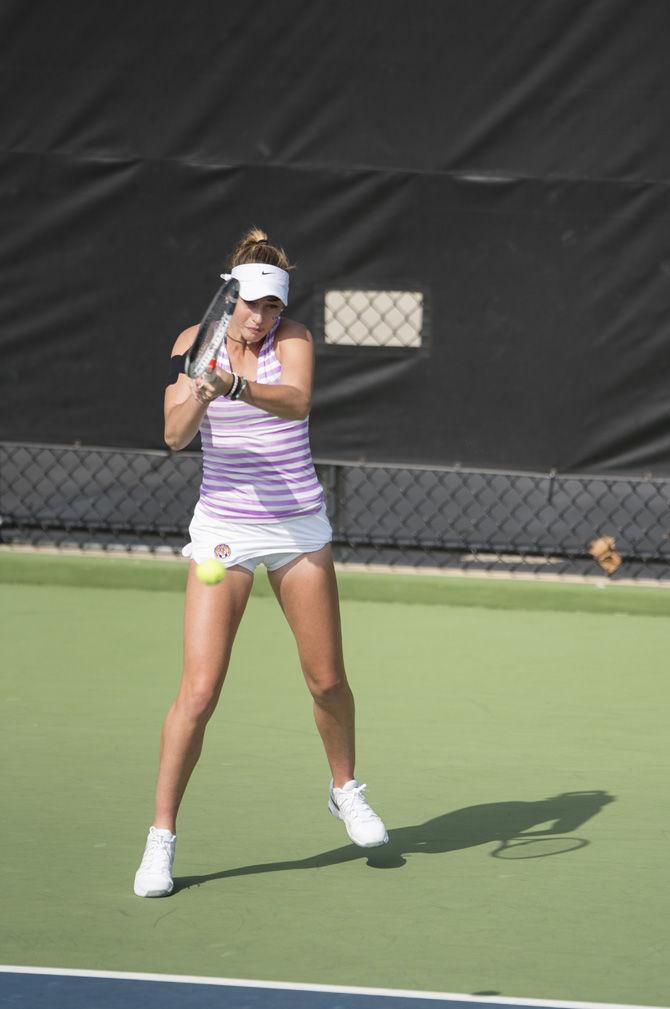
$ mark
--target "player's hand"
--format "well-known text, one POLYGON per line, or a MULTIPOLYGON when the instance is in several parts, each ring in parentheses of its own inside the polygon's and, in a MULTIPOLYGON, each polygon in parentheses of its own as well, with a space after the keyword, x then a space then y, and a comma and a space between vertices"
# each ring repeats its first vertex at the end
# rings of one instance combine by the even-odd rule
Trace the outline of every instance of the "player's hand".
POLYGON ((225 371, 215 370, 204 375, 192 381, 192 392, 197 401, 203 404, 207 404, 225 393, 230 389, 232 381, 232 376, 225 371))

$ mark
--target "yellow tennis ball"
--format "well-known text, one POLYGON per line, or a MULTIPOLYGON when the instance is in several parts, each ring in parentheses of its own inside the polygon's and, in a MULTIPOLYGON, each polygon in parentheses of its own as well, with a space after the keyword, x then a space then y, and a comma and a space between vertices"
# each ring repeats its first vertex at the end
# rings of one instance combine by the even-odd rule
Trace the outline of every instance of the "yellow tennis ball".
POLYGON ((212 558, 204 561, 197 565, 196 570, 196 576, 202 583, 212 585, 222 581, 226 574, 226 568, 221 562, 212 558))

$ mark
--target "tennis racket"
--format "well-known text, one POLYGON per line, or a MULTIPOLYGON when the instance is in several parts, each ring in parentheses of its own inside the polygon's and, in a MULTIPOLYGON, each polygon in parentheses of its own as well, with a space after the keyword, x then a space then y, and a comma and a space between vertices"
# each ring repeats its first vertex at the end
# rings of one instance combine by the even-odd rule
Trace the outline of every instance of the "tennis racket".
POLYGON ((219 288, 199 326, 194 342, 185 356, 184 371, 190 378, 198 378, 215 369, 218 352, 225 338, 229 323, 239 296, 239 282, 232 278, 219 288))

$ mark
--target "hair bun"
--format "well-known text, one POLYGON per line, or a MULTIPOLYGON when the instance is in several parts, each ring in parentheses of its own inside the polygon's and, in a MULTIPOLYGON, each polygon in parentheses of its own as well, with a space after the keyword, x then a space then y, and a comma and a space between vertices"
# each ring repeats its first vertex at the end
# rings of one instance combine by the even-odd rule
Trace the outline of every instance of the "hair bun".
POLYGON ((285 252, 281 247, 273 244, 268 235, 263 229, 254 226, 247 231, 237 245, 229 258, 227 272, 231 271, 235 266, 257 262, 266 263, 287 270, 293 269, 289 262, 285 252))

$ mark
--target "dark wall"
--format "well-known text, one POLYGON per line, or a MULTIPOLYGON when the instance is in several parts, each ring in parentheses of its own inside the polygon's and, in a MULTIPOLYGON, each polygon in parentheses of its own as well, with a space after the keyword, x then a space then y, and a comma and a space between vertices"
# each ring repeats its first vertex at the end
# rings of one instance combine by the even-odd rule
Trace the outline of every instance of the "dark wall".
POLYGON ((321 457, 533 469, 670 473, 670 258, 669 5, 662 0, 418 0, 340 0, 258 0, 254 5, 146 0, 141 3, 34 5, 6 0, 2 6, 0 84, 5 94, 0 132, 0 343, 3 363, 0 438, 150 447, 161 446, 163 380, 172 343, 182 328, 197 321, 215 287, 227 252, 251 222, 268 229, 297 263, 289 315, 307 323, 322 339, 321 292, 329 286, 421 286, 428 294, 427 346, 419 352, 318 347, 317 390, 312 418, 313 449, 321 457))

